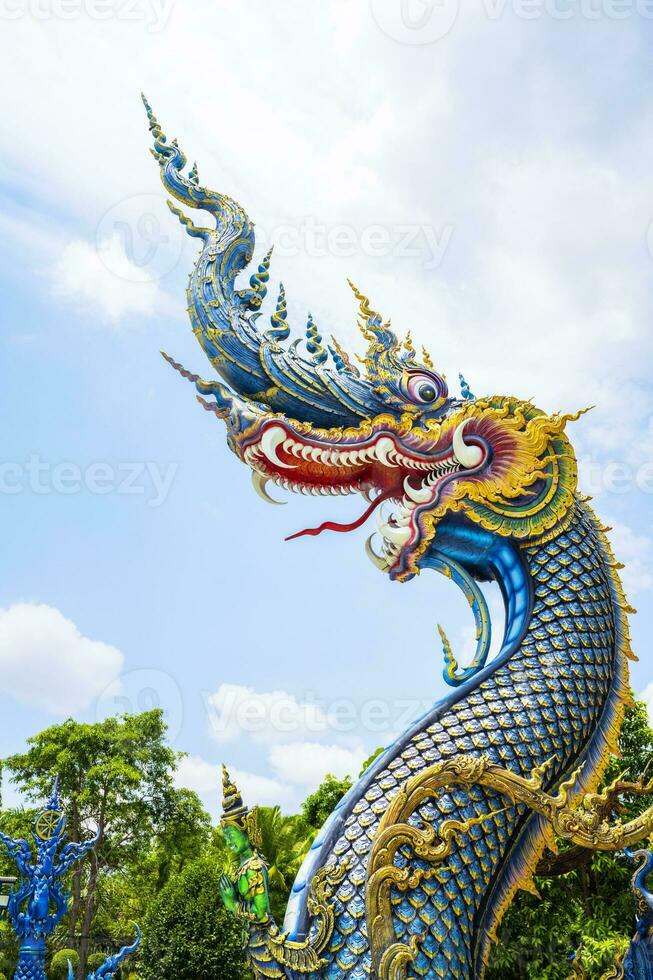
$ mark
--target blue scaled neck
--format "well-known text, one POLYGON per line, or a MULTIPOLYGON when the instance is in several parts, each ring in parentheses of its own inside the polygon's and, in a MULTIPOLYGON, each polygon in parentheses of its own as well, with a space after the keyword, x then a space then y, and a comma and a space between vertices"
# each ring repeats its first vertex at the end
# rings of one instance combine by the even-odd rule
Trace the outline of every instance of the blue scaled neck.
POLYGON ((420 568, 437 568, 445 560, 456 562, 470 575, 482 581, 495 581, 501 590, 506 612, 506 626, 501 650, 493 660, 452 693, 438 701, 379 756, 340 802, 321 830, 306 857, 292 890, 285 917, 284 929, 290 932, 290 939, 297 940, 304 938, 309 928, 307 905, 308 890, 315 873, 320 869, 341 833, 346 819, 377 777, 388 765, 418 734, 427 729, 453 705, 464 699, 511 657, 520 646, 528 628, 532 607, 532 591, 530 575, 526 564, 518 549, 508 540, 482 530, 468 523, 443 521, 431 547, 420 562, 420 568))

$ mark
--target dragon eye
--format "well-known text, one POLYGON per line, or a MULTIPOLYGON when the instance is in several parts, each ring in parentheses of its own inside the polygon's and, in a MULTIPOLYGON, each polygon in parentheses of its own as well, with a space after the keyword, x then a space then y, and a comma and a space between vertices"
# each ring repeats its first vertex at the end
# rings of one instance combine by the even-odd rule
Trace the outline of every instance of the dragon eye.
POLYGON ((406 383, 406 391, 411 400, 421 404, 429 404, 434 402, 444 395, 446 396, 446 388, 443 381, 442 383, 437 376, 424 373, 416 373, 409 376, 406 383))

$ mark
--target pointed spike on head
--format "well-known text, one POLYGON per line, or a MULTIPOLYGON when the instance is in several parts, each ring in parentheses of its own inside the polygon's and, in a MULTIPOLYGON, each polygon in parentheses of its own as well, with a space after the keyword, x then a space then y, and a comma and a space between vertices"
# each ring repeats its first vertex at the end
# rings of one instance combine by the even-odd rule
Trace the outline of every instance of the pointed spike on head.
POLYGON ((433 360, 429 352, 424 345, 422 348, 422 354, 424 365, 431 369, 435 368, 434 367, 433 360))
POLYGON ((50 797, 48 804, 49 808, 58 811, 61 809, 61 803, 59 794, 60 778, 58 774, 57 774, 54 779, 50 797))
POLYGON ((306 336, 307 340, 306 345, 308 350, 316 364, 322 364, 328 359, 328 354, 322 342, 322 338, 315 323, 311 314, 309 312, 307 321, 306 336))
MULTIPOLYGON (((352 281, 349 278, 347 281, 360 305, 359 312, 365 326, 380 325, 382 319, 379 313, 373 310, 370 306, 369 299, 361 293, 352 281)), ((361 327, 361 328, 365 334, 365 328, 361 327)))
POLYGON ((290 328, 287 322, 287 306, 285 288, 280 282, 279 291, 275 313, 270 316, 271 328, 264 334, 267 340, 279 342, 287 339, 290 334, 290 328))
POLYGON ((155 115, 152 107, 145 95, 141 92, 141 97, 147 114, 150 130, 157 141, 165 142, 166 138, 155 115))
POLYGON ((273 249, 271 247, 262 260, 255 274, 251 276, 250 283, 251 293, 246 297, 249 308, 256 310, 260 308, 264 299, 267 294, 267 285, 270 275, 269 271, 272 253, 273 249))
POLYGON ((170 211, 175 215, 186 230, 187 234, 192 237, 199 238, 205 241, 211 236, 211 229, 196 226, 192 221, 180 208, 176 206, 172 200, 168 199, 167 204, 170 211))
POLYGON ((330 345, 329 346, 329 351, 335 366, 338 373, 344 373, 346 369, 345 363, 342 357, 337 349, 330 345))
POLYGON ((359 378, 360 374, 357 368, 353 365, 349 356, 340 344, 333 334, 331 337, 332 346, 329 348, 337 370, 341 373, 347 371, 359 378))
POLYGON ((471 391, 462 373, 460 373, 459 378, 462 398, 469 401, 475 401, 475 396, 471 391))

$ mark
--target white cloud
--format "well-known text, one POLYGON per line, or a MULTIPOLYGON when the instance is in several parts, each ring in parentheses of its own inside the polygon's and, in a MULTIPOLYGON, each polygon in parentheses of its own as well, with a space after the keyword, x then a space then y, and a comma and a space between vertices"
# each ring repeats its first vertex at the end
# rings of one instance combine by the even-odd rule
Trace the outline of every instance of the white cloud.
MULTIPOLYGON (((262 692, 240 685, 224 684, 206 699, 209 712, 209 731, 219 743, 235 743, 248 736, 255 744, 267 746, 267 766, 276 778, 268 779, 248 773, 242 774, 244 783, 250 786, 253 799, 261 797, 287 806, 291 800, 297 802, 320 784, 328 772, 340 778, 350 775, 356 778, 369 752, 361 742, 352 743, 343 735, 344 745, 336 743, 335 719, 315 703, 301 701, 284 691, 262 692), (329 740, 328 744, 321 742, 320 738, 329 740)), ((198 764, 196 776, 206 784, 216 773, 198 764)))
MULTIPOLYGON (((175 785, 193 790, 204 800, 210 812, 215 812, 221 798, 221 769, 220 765, 209 762, 197 755, 189 755, 180 761, 175 778, 175 785)), ((288 787, 273 779, 248 772, 237 768, 229 767, 231 775, 240 790, 247 805, 252 806, 258 805, 267 806, 279 805, 285 807, 295 805, 294 794, 288 787)))
POLYGON ((317 704, 298 701, 294 696, 283 691, 259 692, 252 688, 234 684, 222 684, 218 690, 206 698, 209 716, 209 731, 218 742, 226 743, 236 741, 246 735, 260 743, 285 742, 326 733, 329 729, 329 718, 317 704))
POLYGON ((336 745, 326 745, 314 742, 298 742, 290 745, 276 745, 271 747, 269 754, 270 766, 279 778, 285 782, 302 786, 309 790, 314 790, 329 773, 341 779, 347 776, 356 779, 363 763, 370 754, 361 746, 351 749, 336 745))
POLYGON ((77 712, 89 706, 102 691, 119 677, 123 664, 123 655, 116 647, 83 636, 73 622, 68 619, 56 608, 42 604, 18 603, 0 610, 0 690, 20 702, 61 715, 77 712))
POLYGON ((94 247, 84 241, 78 240, 69 243, 51 268, 51 276, 53 292, 69 301, 78 301, 85 307, 98 312, 115 323, 127 314, 146 316, 153 314, 159 302, 159 288, 157 283, 144 278, 143 270, 127 256, 123 242, 117 234, 113 234, 109 239, 101 241, 94 247))

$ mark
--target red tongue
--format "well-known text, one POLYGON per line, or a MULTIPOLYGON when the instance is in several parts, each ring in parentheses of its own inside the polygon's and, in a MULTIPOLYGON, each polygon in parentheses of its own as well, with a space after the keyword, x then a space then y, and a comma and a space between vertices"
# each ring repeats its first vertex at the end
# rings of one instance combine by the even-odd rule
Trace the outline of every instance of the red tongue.
POLYGON ((286 542, 307 535, 316 536, 326 530, 330 530, 338 532, 347 532, 355 530, 363 525, 378 506, 385 500, 397 495, 397 488, 387 490, 377 496, 360 518, 351 523, 338 523, 330 521, 325 522, 316 528, 306 529, 286 537, 286 542))

